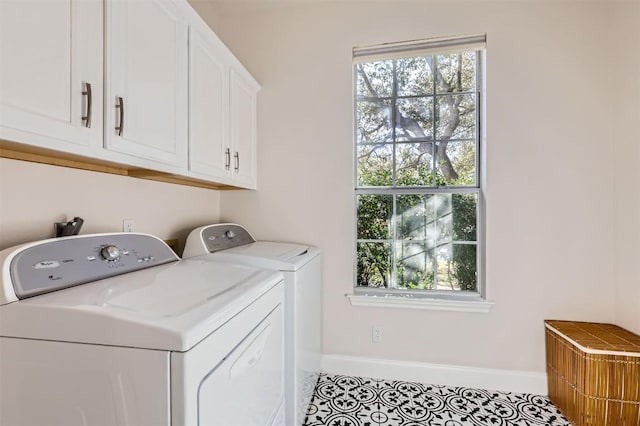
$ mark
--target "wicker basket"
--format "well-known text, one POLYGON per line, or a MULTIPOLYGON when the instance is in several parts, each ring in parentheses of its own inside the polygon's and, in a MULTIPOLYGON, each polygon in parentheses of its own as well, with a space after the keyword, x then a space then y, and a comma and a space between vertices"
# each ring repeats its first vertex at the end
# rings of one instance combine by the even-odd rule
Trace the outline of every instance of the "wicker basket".
POLYGON ((575 426, 640 426, 640 336, 614 325, 581 322, 555 321, 546 320, 545 324, 546 332, 546 352, 549 396, 552 401, 575 426))

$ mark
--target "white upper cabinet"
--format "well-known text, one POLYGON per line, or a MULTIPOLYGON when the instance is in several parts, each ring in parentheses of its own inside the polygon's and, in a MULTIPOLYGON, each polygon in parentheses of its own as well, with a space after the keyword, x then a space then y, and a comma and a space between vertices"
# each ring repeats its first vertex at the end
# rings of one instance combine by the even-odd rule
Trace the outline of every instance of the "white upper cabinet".
POLYGON ((242 68, 232 67, 230 71, 230 104, 229 108, 230 118, 230 133, 233 174, 232 178, 234 185, 249 188, 256 188, 257 180, 257 174, 256 162, 257 158, 256 145, 256 98, 259 87, 253 78, 242 68))
POLYGON ((231 154, 228 139, 228 99, 229 93, 227 78, 229 66, 225 54, 218 39, 211 31, 201 30, 195 26, 191 26, 189 32, 189 169, 197 174, 203 174, 207 178, 218 179, 228 184, 231 174, 231 154))
POLYGON ((55 164, 65 159, 73 167, 80 160, 85 168, 101 170, 108 166, 119 173, 196 185, 256 188, 256 96, 259 85, 185 0, 0 0, 0 146, 3 157, 17 158, 26 153, 35 153, 55 164), (18 142, 29 147, 7 144, 2 141, 18 142))
POLYGON ((257 83, 205 23, 194 17, 190 27, 189 52, 189 169, 193 176, 214 180, 221 183, 244 188, 256 188, 256 97, 259 87, 257 83))
POLYGON ((102 105, 103 83, 103 4, 102 0, 12 1, 1 0, 0 5, 0 138, 63 151, 87 154, 92 147, 101 146, 103 117, 102 105))
POLYGON ((105 147, 109 150, 136 156, 142 159, 155 161, 186 170, 188 149, 188 43, 188 26, 184 16, 184 4, 170 0, 120 0, 106 2, 106 58, 105 147))

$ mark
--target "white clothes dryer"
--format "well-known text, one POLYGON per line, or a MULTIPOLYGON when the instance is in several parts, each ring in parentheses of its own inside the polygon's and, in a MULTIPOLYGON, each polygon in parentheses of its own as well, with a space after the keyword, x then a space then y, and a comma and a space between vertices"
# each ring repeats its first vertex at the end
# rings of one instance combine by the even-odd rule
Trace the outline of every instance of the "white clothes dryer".
POLYGON ((286 416, 288 426, 302 426, 320 372, 322 305, 322 263, 320 249, 308 245, 279 242, 256 241, 245 228, 236 224, 224 223, 205 226, 193 230, 187 238, 183 258, 206 259, 211 261, 245 265, 282 271, 284 276, 285 302, 286 416))
POLYGON ((163 241, 148 235, 128 233, 86 235, 40 241, 0 251, 0 424, 16 426, 25 425, 171 425, 175 426, 198 425, 284 425, 284 358, 283 313, 284 293, 281 274, 277 272, 198 260, 180 260, 163 241))

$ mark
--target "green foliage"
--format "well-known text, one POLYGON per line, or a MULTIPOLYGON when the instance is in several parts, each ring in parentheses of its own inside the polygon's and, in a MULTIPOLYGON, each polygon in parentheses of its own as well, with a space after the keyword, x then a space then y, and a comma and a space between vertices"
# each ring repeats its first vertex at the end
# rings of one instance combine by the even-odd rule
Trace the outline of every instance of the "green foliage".
MULTIPOLYGON (((397 288, 411 290, 427 290, 435 288, 433 271, 428 268, 421 269, 417 268, 407 268, 404 264, 400 264, 397 268, 397 278, 398 276, 397 288)), ((426 261, 430 262, 431 260, 428 256, 426 261)))
POLYGON ((359 286, 388 288, 390 281, 391 260, 390 245, 387 243, 358 243, 357 254, 357 282, 359 286))
POLYGON ((475 245, 454 245, 453 255, 451 262, 451 280, 456 283, 458 288, 463 291, 477 291, 477 267, 476 263, 477 255, 475 245))
POLYGON ((357 231, 358 239, 366 239, 385 240, 391 238, 389 226, 393 211, 393 197, 386 195, 359 195, 357 211, 358 216, 357 231))
POLYGON ((475 194, 453 194, 451 198, 452 206, 456 220, 453 223, 453 233, 452 237, 454 240, 465 241, 477 241, 477 227, 476 223, 477 209, 477 198, 475 194))
MULTIPOLYGON (((455 216, 453 223, 453 239, 460 241, 477 241, 477 200, 474 194, 456 194, 452 196, 452 205, 455 216)), ((477 291, 477 246, 466 244, 454 244, 452 256, 452 276, 452 280, 456 282, 460 290, 473 291, 477 291)))

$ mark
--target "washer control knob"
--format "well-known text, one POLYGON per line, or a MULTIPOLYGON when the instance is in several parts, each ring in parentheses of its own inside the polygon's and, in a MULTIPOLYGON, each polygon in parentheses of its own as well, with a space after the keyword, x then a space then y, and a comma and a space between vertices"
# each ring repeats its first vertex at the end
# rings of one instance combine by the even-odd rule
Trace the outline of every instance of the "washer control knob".
POLYGON ((228 230, 225 232, 225 236, 229 239, 233 239, 236 235, 232 230, 228 230))
POLYGON ((105 260, 110 261, 114 261, 120 258, 120 251, 116 246, 112 245, 108 245, 103 247, 100 251, 100 256, 105 260))

